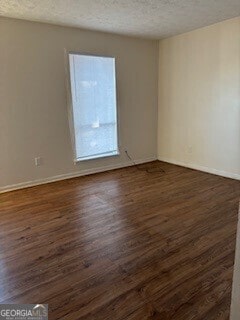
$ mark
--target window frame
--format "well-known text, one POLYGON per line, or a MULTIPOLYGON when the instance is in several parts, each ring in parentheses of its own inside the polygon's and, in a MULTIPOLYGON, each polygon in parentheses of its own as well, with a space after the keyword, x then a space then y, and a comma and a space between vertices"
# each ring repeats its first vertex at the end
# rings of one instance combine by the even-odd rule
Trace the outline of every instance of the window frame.
POLYGON ((94 160, 99 160, 105 158, 120 156, 120 138, 119 121, 120 117, 119 116, 118 97, 117 74, 117 68, 116 57, 114 56, 90 53, 68 50, 65 49, 65 65, 67 77, 66 85, 67 87, 67 99, 69 127, 70 133, 71 143, 73 155, 73 160, 74 164, 85 161, 94 160), (103 58, 110 58, 114 59, 115 73, 115 89, 116 95, 115 93, 116 113, 116 120, 117 142, 117 149, 116 153, 102 154, 95 155, 83 158, 77 158, 76 145, 75 130, 73 110, 73 104, 71 84, 70 58, 71 53, 73 55, 87 56, 103 58))

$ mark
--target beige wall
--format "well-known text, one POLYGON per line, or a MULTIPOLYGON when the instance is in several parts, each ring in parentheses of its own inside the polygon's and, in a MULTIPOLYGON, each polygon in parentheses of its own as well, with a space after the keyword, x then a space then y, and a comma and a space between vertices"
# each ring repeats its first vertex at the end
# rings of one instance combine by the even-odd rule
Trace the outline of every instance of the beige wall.
POLYGON ((60 178, 127 164, 128 160, 122 151, 121 156, 83 162, 74 166, 67 114, 67 101, 66 76, 64 50, 104 55, 116 56, 121 151, 127 149, 135 160, 143 161, 154 159, 157 153, 157 137, 158 135, 158 158, 164 160, 240 179, 240 17, 181 35, 160 41, 159 48, 159 91, 157 91, 158 43, 153 41, 70 28, 10 19, 0 18, 0 151, 0 191, 18 186, 24 186, 29 182, 43 182, 54 177, 60 178), (42 157, 43 163, 37 168, 34 163, 34 157, 42 157), (157 94, 159 102, 158 130, 157 134, 157 94))
POLYGON ((235 18, 201 29, 160 41, 159 52, 159 108, 158 131, 158 158, 184 165, 237 178, 240 179, 240 18, 235 18))
POLYGON ((98 168, 109 168, 126 164, 128 160, 125 155, 97 160, 87 161, 74 165, 69 130, 67 112, 67 99, 64 49, 86 53, 115 56, 116 59, 121 150, 127 149, 134 159, 142 161, 157 158, 157 96, 158 42, 76 29, 4 18, 0 18, 0 152, 0 190, 7 189, 14 185, 36 180, 43 181, 54 176, 62 175, 66 176, 79 173, 98 168), (43 164, 37 168, 34 163, 34 157, 43 157, 43 164))

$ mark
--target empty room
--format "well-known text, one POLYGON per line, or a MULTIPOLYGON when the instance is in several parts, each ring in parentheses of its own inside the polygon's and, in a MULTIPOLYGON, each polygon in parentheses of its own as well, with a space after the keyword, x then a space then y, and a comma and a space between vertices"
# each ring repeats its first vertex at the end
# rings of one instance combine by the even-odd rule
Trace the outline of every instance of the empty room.
POLYGON ((240 228, 238 224, 240 187, 240 0, 0 0, 0 319, 15 320, 240 320, 240 228))

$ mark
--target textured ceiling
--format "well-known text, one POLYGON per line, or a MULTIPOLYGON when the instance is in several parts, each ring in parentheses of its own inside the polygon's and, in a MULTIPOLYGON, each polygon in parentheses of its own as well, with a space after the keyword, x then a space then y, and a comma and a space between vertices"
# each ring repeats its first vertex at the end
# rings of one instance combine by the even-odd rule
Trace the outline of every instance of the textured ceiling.
POLYGON ((0 0, 0 15, 8 17, 65 25, 116 33, 158 39, 181 33, 205 26, 230 18, 235 17, 240 15, 240 0, 0 0))

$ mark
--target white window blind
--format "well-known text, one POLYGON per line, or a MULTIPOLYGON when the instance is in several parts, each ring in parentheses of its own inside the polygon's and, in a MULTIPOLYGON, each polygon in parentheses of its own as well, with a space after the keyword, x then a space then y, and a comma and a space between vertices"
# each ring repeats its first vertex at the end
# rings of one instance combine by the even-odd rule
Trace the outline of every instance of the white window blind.
POLYGON ((114 155, 118 154, 117 119, 116 92, 115 67, 115 58, 91 56, 76 54, 69 54, 72 103, 75 149, 75 161, 84 160, 97 158, 114 155))

